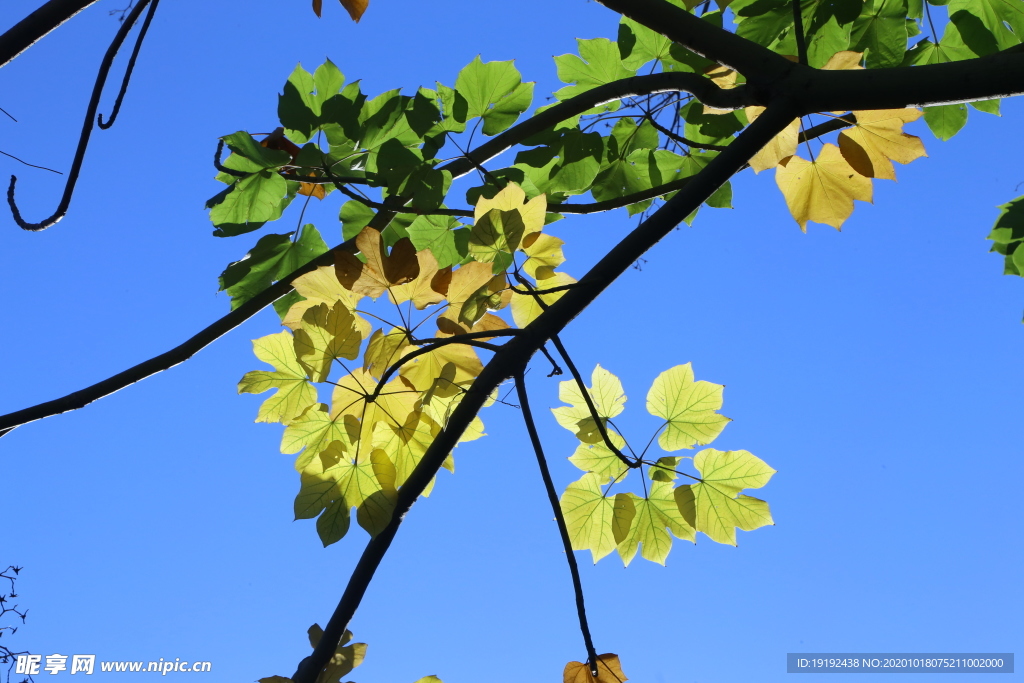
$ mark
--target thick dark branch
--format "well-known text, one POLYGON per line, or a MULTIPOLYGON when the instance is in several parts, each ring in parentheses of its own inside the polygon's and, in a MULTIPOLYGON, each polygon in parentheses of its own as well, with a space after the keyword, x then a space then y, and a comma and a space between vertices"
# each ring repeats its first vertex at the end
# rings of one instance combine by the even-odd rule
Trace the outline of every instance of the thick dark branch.
POLYGON ((5 66, 22 52, 56 28, 96 1, 97 0, 50 0, 0 36, 0 67, 5 66))
MULTIPOLYGON (((707 58, 736 70, 747 78, 748 84, 757 83, 758 87, 787 74, 795 64, 762 46, 716 26, 665 0, 598 0, 601 4, 632 19, 707 58)), ((768 99, 759 94, 761 101, 749 104, 766 104, 768 99)), ((717 108, 715 104, 706 101, 697 93, 693 93, 703 102, 717 108)))
POLYGON ((1012 47, 1002 52, 967 60, 910 67, 854 70, 818 70, 796 65, 791 77, 777 86, 773 95, 785 95, 792 98, 802 114, 830 111, 872 110, 960 103, 1014 96, 1024 94, 1024 51, 1012 47))
POLYGON ((350 240, 306 264, 201 331, 177 347, 91 386, 57 399, 5 415, 0 416, 0 435, 17 426, 36 420, 80 408, 98 399, 113 393, 149 376, 170 368, 188 359, 197 352, 246 320, 262 309, 290 291, 292 280, 321 266, 333 263, 334 252, 345 251, 356 252, 354 240, 350 240))
POLYGON ((500 348, 468 390, 399 492, 391 521, 365 548, 319 643, 312 654, 301 662, 292 678, 295 683, 314 683, 336 648, 407 513, 437 472, 466 429, 484 405, 490 395, 503 381, 522 372, 531 357, 553 335, 557 334, 649 249, 669 233, 747 163, 749 159, 796 117, 794 109, 788 103, 779 103, 770 107, 723 152, 709 163, 688 186, 634 230, 594 266, 582 279, 586 286, 570 290, 518 334, 500 348))
POLYGON ((671 182, 617 198, 590 203, 570 203, 549 205, 549 211, 567 214, 587 214, 603 212, 623 207, 660 196, 686 187, 694 176, 688 176, 671 182))
POLYGON ((529 402, 523 374, 516 374, 515 381, 520 405, 525 423, 538 463, 544 485, 558 528, 572 579, 580 627, 587 653, 591 672, 596 679, 598 675, 598 661, 586 615, 584 596, 578 567, 556 490, 548 468, 529 402))
POLYGON ((831 132, 856 125, 857 119, 855 115, 851 113, 847 113, 840 117, 830 120, 814 126, 800 133, 798 142, 803 143, 807 141, 816 139, 831 132))
POLYGON ((88 145, 95 119, 101 94, 115 56, 130 30, 148 4, 150 0, 139 0, 120 27, 104 56, 99 69, 84 121, 77 149, 68 175, 64 192, 56 210, 51 216, 38 223, 29 223, 23 219, 15 201, 15 189, 17 177, 12 175, 7 194, 7 198, 15 221, 21 228, 31 231, 41 231, 59 222, 67 213, 88 145))

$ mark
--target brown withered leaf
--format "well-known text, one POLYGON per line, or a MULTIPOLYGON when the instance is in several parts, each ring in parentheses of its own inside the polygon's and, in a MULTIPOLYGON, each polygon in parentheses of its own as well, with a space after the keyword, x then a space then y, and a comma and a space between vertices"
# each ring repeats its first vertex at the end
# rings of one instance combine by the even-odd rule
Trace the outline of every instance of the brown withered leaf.
POLYGON ((348 12, 353 21, 358 23, 361 17, 369 5, 369 0, 340 0, 341 4, 348 12))
MULTIPOLYGON (((470 329, 461 324, 446 318, 438 318, 438 328, 437 337, 448 337, 469 332, 495 331, 506 329, 510 327, 505 320, 488 312, 470 329)), ((477 341, 488 341, 494 337, 480 337, 477 341)))
POLYGON ((563 674, 563 683, 619 683, 628 680, 621 668, 618 656, 611 653, 607 653, 597 656, 598 677, 594 677, 588 664, 577 662, 571 662, 566 665, 563 674))
POLYGON ((416 279, 420 271, 420 267, 415 248, 408 238, 401 238, 387 253, 380 231, 367 227, 356 238, 356 246, 366 259, 365 264, 352 254, 340 253, 336 256, 335 267, 337 278, 344 287, 356 293, 376 298, 393 286, 402 285, 416 279))

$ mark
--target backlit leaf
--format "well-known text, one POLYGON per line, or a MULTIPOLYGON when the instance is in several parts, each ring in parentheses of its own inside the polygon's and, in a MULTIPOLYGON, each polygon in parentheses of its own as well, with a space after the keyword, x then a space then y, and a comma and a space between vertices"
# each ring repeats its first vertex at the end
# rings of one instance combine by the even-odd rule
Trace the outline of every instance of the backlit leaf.
POLYGON ((737 495, 743 488, 760 488, 767 483, 775 471, 760 459, 746 451, 720 451, 713 449, 705 449, 694 456, 694 465, 701 474, 701 483, 676 487, 674 495, 683 517, 689 525, 719 543, 736 545, 735 527, 748 531, 773 523, 767 503, 762 500, 744 495, 737 495))
POLYGON ((922 115, 919 109, 898 109, 894 110, 855 111, 857 123, 853 128, 845 130, 839 135, 839 146, 844 158, 860 175, 870 178, 896 180, 892 160, 904 165, 927 154, 919 137, 903 133, 902 126, 906 123, 917 120, 922 115))
POLYGON ((593 559, 595 563, 615 549, 616 544, 627 531, 632 520, 628 510, 620 509, 617 514, 614 498, 605 497, 601 489, 601 477, 589 473, 567 487, 560 500, 561 507, 573 550, 591 550, 593 559), (620 538, 616 537, 616 530, 621 531, 620 538))
POLYGON ((323 382, 327 379, 334 361, 339 358, 354 359, 358 356, 363 337, 356 328, 354 315, 343 301, 336 301, 332 308, 324 303, 307 309, 302 318, 300 329, 296 330, 294 337, 295 352, 299 363, 307 372, 314 382, 323 382))
POLYGON ((853 200, 870 202, 872 198, 871 180, 859 174, 843 157, 839 148, 831 144, 825 144, 814 162, 809 162, 797 156, 793 156, 781 163, 776 169, 776 181, 784 196, 790 211, 804 232, 808 221, 823 223, 839 229, 845 220, 853 213, 853 200))
POLYGON ((716 412, 722 405, 723 386, 704 381, 695 381, 691 365, 687 363, 662 372, 655 380, 647 396, 647 409, 651 414, 666 420, 665 428, 659 437, 659 443, 663 449, 670 451, 693 448, 694 445, 704 445, 714 440, 722 431, 730 419, 716 412))
MULTIPOLYGON (((571 405, 552 409, 553 414, 560 425, 576 434, 579 439, 585 443, 596 443, 602 440, 598 426, 577 383, 572 380, 559 382, 559 400, 571 405)), ((621 383, 617 377, 597 364, 592 374, 592 385, 587 390, 603 423, 621 413, 626 400, 621 383)))
MULTIPOLYGON (((750 160, 750 165, 755 173, 774 167, 781 161, 795 154, 797 149, 800 126, 800 119, 796 119, 774 138, 750 160)), ((752 122, 764 111, 765 107, 747 107, 745 111, 748 120, 752 122)))
POLYGON ((567 664, 563 672, 563 683, 619 683, 628 680, 621 668, 618 656, 610 653, 597 655, 597 663, 598 677, 594 677, 588 664, 577 662, 571 662, 567 664))
MULTIPOLYGON (((514 321, 518 327, 524 327, 540 316, 544 308, 538 301, 538 297, 546 305, 551 305, 565 294, 566 289, 537 295, 514 293, 511 303, 511 310, 514 321)), ((566 273, 558 272, 545 273, 541 270, 538 274, 547 274, 546 278, 537 281, 536 289, 541 290, 552 289, 576 283, 576 279, 566 273)))
POLYGON ((641 546, 641 554, 644 559, 664 565, 672 545, 671 533, 681 539, 695 542, 695 531, 683 516, 675 500, 671 482, 656 481, 649 483, 648 498, 643 498, 631 493, 617 494, 631 499, 635 514, 627 534, 618 544, 617 548, 625 566, 629 564, 636 554, 638 546, 641 546))
POLYGON ((317 401, 316 388, 307 380, 306 372, 297 361, 293 346, 292 335, 285 331, 253 340, 254 353, 261 360, 270 364, 276 369, 272 372, 256 371, 247 373, 238 384, 238 392, 258 394, 273 388, 278 389, 276 393, 264 401, 259 410, 256 422, 282 422, 286 424, 299 416, 317 401))
MULTIPOLYGON (((602 485, 614 480, 620 481, 624 479, 629 469, 625 463, 601 440, 595 443, 581 443, 569 459, 575 466, 584 471, 594 473, 602 478, 602 485)), ((625 446, 625 440, 612 430, 608 430, 609 438, 613 445, 621 451, 625 446)))
POLYGON ((416 256, 416 249, 407 238, 400 240, 387 252, 380 232, 372 228, 365 228, 356 239, 356 245, 366 260, 365 263, 348 253, 339 253, 336 259, 336 270, 339 281, 347 288, 356 293, 376 298, 392 286, 404 284, 415 279, 419 273, 419 262, 416 256))

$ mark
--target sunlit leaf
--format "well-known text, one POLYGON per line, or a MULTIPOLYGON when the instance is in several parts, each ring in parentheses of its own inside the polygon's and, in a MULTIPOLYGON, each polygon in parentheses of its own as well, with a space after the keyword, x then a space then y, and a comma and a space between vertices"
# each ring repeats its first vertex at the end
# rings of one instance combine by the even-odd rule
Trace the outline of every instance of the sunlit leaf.
POLYGON ((296 330, 294 337, 295 352, 299 363, 316 383, 326 381, 335 359, 354 359, 358 356, 363 337, 355 327, 355 317, 343 301, 337 301, 332 308, 325 303, 307 309, 302 318, 300 329, 296 330))
POLYGON ((662 372, 655 380, 647 396, 647 409, 651 414, 666 420, 665 428, 659 437, 659 445, 666 450, 692 449, 694 445, 704 445, 714 440, 722 431, 730 419, 716 412, 722 405, 723 386, 701 380, 695 382, 691 364, 687 363, 662 372))
POLYGON ((602 477, 589 473, 567 487, 560 500, 561 507, 573 550, 591 550, 593 559, 595 563, 615 549, 616 544, 624 537, 632 520, 631 510, 622 508, 617 509, 615 499, 605 496, 601 489, 602 477))
POLYGON ((736 545, 735 527, 748 531, 773 523, 767 503, 762 500, 744 495, 738 495, 742 489, 759 488, 767 483, 775 471, 760 459, 746 451, 720 451, 708 448, 699 452, 694 457, 694 465, 701 474, 701 482, 676 488, 674 493, 676 502, 683 517, 689 525, 719 543, 736 545))
POLYGON ((563 672, 563 683, 619 683, 628 680, 621 668, 618 656, 610 653, 597 655, 597 663, 598 677, 594 677, 588 664, 577 662, 571 662, 567 664, 563 672))
POLYGON ((861 175, 870 178, 896 180, 892 160, 904 165, 927 154, 919 137, 903 133, 902 126, 921 117, 921 111, 916 109, 860 111, 854 112, 857 122, 855 126, 842 132, 839 136, 839 147, 846 161, 861 175))
MULTIPOLYGON (((629 468, 602 440, 592 443, 582 442, 569 459, 575 466, 584 471, 594 473, 602 478, 602 484, 606 484, 612 479, 619 481, 624 480, 629 468)), ((609 438, 613 445, 621 451, 625 446, 625 440, 612 430, 608 430, 609 438)))
POLYGON ((253 341, 254 352, 257 357, 275 368, 274 372, 256 371, 246 373, 238 384, 238 392, 258 394, 273 388, 277 389, 276 393, 264 401, 258 412, 256 422, 282 422, 287 424, 298 417, 318 400, 316 389, 307 379, 306 372, 295 357, 292 335, 287 332, 280 332, 253 341))
POLYGON ((356 245, 366 260, 365 263, 349 253, 339 253, 336 258, 336 270, 338 278, 342 285, 356 293, 376 298, 393 286, 407 283, 415 279, 419 273, 419 262, 416 255, 416 249, 407 238, 398 241, 388 254, 380 233, 372 228, 365 228, 356 239, 356 245))
MULTIPOLYGON (((649 483, 648 496, 644 498, 631 493, 621 493, 616 496, 629 498, 635 511, 628 533, 616 546, 624 564, 628 566, 636 554, 639 545, 644 559, 664 565, 672 546, 672 539, 669 531, 678 538, 695 542, 695 532, 691 524, 687 522, 679 508, 675 499, 671 482, 655 481, 649 483)), ((626 505, 623 500, 619 505, 626 505)))
MULTIPOLYGON (((585 443, 596 443, 602 439, 598 426, 593 417, 578 384, 572 380, 559 382, 559 400, 571 405, 552 409, 553 414, 560 425, 576 434, 579 439, 585 443)), ((617 377, 597 364, 592 374, 592 386, 587 388, 597 412, 603 423, 621 413, 626 400, 621 383, 617 377)))
POLYGON ((839 148, 831 144, 825 144, 814 162, 809 162, 795 155, 781 163, 776 169, 776 181, 784 196, 790 212, 805 233, 808 220, 830 225, 838 229, 852 213, 854 200, 870 202, 872 198, 871 180, 859 174, 843 157, 839 148))

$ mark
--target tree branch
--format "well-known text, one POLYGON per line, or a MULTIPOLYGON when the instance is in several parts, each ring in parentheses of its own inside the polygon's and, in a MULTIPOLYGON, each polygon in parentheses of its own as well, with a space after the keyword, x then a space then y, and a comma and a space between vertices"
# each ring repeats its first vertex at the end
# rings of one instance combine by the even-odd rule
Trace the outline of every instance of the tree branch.
POLYGON ((134 47, 126 68, 121 87, 116 98, 109 120, 105 122, 101 113, 98 117, 97 124, 103 130, 109 129, 115 122, 131 79, 135 64, 158 4, 159 0, 151 0, 148 12, 141 27, 134 47))
POLYGON ((12 174, 7 197, 15 222, 22 228, 31 231, 41 231, 59 222, 67 213, 89 141, 103 88, 115 57, 130 30, 148 4, 150 0, 139 0, 120 27, 104 56, 99 69, 84 121, 77 149, 68 175, 64 192, 56 210, 51 216, 38 223, 29 223, 23 220, 15 202, 15 189, 17 177, 12 174))
POLYGON ((529 402, 523 373, 515 375, 516 386, 523 417, 537 460, 548 498, 554 514, 572 579, 580 628, 588 655, 588 662, 594 678, 598 677, 597 657, 587 619, 583 591, 579 572, 574 552, 560 505, 559 499, 548 468, 529 402))
POLYGON ((522 372, 529 360, 551 336, 557 334, 649 249, 669 233, 747 163, 749 159, 796 117, 792 104, 781 102, 772 105, 747 128, 728 149, 716 157, 695 177, 691 183, 634 230, 600 260, 582 279, 588 285, 570 290, 518 334, 500 348, 466 392, 447 422, 399 491, 391 521, 365 548, 317 647, 301 662, 292 678, 295 683, 314 683, 335 650, 360 603, 371 580, 409 510, 435 475, 463 433, 497 387, 505 380, 522 372))
POLYGON ((96 1, 97 0, 50 0, 0 36, 0 67, 5 66, 20 54, 56 28, 96 1))

